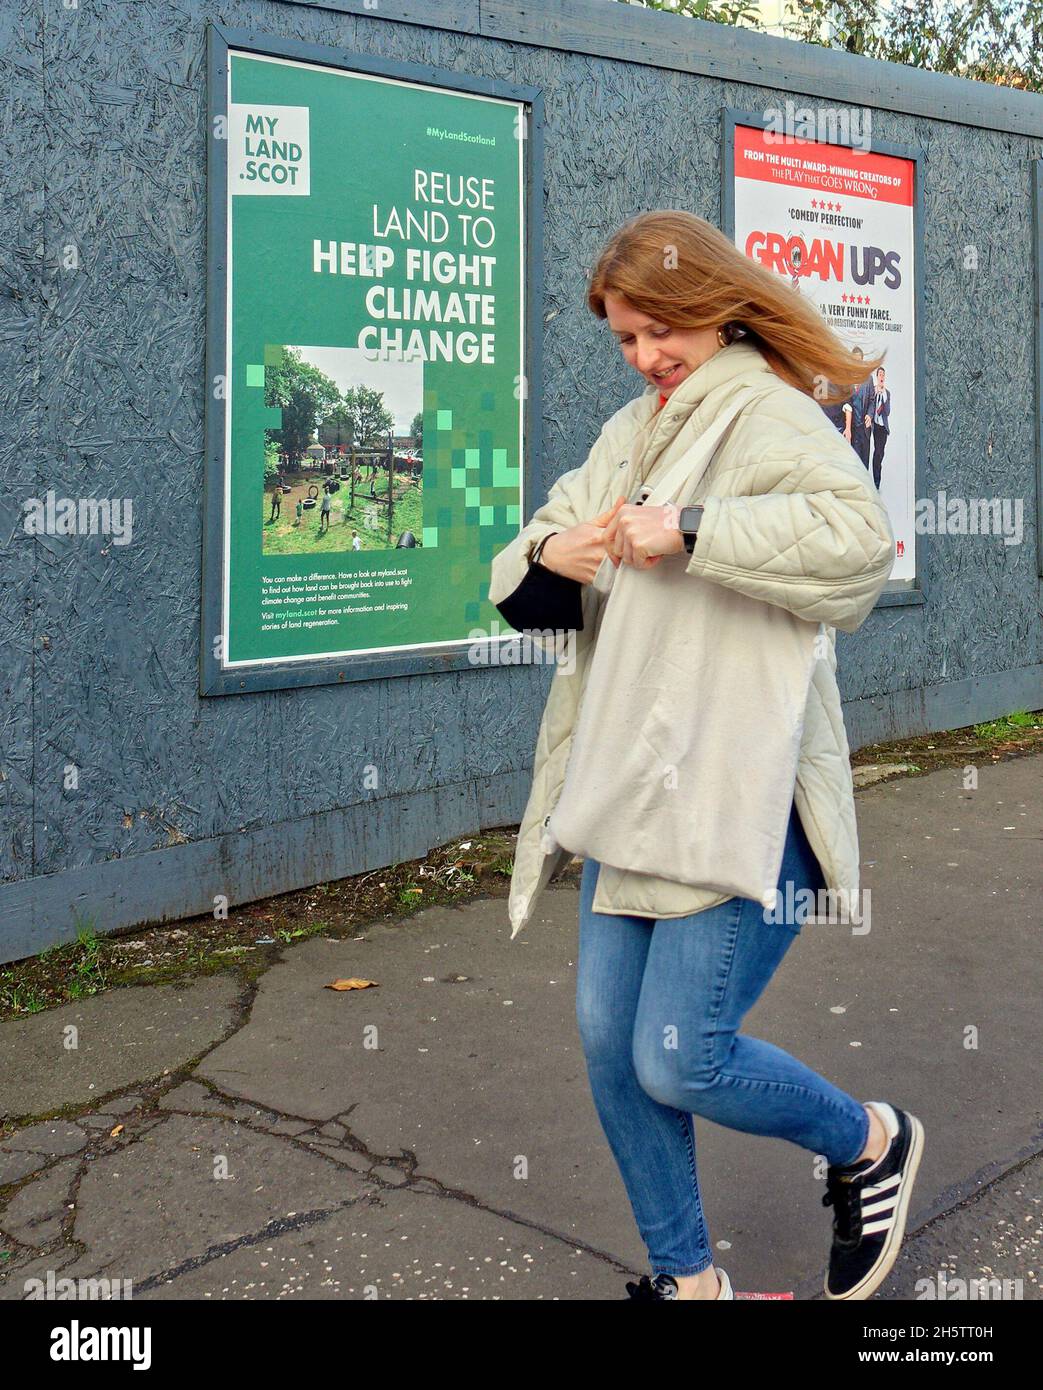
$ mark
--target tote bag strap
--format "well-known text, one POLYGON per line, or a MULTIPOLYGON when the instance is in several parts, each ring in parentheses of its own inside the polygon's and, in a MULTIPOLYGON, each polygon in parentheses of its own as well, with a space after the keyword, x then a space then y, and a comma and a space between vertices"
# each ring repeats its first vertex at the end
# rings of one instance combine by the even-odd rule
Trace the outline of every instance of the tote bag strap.
POLYGON ((644 505, 660 505, 670 500, 687 479, 695 486, 724 436, 742 410, 758 394, 754 388, 746 387, 715 418, 695 442, 676 462, 645 496, 644 505))
MULTIPOLYGON (((671 499, 672 495, 687 482, 692 488, 699 481, 727 431, 731 428, 743 408, 760 394, 754 387, 746 387, 723 409, 687 451, 676 462, 653 488, 642 487, 642 505, 659 505, 671 499)), ((589 586, 606 602, 617 579, 617 570, 606 555, 589 586)))

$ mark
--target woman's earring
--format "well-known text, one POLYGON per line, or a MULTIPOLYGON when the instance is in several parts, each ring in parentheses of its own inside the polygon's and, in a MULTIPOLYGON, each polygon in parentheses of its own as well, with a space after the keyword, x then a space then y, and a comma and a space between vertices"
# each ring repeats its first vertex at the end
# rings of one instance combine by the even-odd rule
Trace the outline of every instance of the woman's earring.
POLYGON ((729 324, 717 330, 717 337, 719 344, 722 348, 728 346, 733 341, 731 329, 731 325, 729 324))

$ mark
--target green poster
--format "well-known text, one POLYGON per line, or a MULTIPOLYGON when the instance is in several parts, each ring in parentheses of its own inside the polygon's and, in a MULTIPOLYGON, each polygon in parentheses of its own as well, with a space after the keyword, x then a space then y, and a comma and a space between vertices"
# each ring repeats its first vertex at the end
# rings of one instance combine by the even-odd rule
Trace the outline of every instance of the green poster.
POLYGON ((524 455, 524 106, 517 102, 235 50, 229 52, 228 100, 224 486, 221 669, 239 675, 269 663, 452 646, 505 626, 487 600, 489 566, 495 550, 517 533, 522 513, 521 478, 524 455))

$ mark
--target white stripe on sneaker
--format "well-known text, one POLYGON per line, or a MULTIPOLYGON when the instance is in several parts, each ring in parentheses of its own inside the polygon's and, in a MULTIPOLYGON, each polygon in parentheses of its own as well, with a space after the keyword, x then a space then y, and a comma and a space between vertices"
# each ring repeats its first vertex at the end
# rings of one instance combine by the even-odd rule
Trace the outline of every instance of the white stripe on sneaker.
POLYGON ((902 1180, 902 1173, 898 1172, 876 1184, 867 1184, 862 1190, 863 1199, 865 1196, 874 1197, 883 1193, 889 1188, 894 1187, 902 1180))
POLYGON ((886 1219, 866 1224, 862 1226, 862 1234, 867 1235, 889 1230, 894 1223, 894 1216, 893 1214, 886 1219))
POLYGON ((890 1211, 894 1206, 897 1200, 898 1194, 896 1193, 880 1201, 867 1205, 863 1204, 861 1212, 863 1218, 870 1216, 874 1216, 880 1213, 890 1211))

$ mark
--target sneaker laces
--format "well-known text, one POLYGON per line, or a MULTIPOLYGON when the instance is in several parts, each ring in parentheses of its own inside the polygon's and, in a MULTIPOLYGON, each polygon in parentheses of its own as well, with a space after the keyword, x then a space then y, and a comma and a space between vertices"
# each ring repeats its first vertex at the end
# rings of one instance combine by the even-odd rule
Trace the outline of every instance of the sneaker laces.
POLYGON ((827 1190, 821 1199, 824 1206, 833 1208, 833 1227, 835 1240, 843 1244, 856 1244, 861 1237, 861 1184, 857 1177, 843 1177, 831 1168, 827 1172, 827 1190))
POLYGON ((669 1276, 657 1275, 654 1279, 647 1275, 642 1275, 638 1284, 629 1281, 626 1286, 630 1298, 639 1301, 657 1301, 676 1298, 676 1284, 669 1276))

